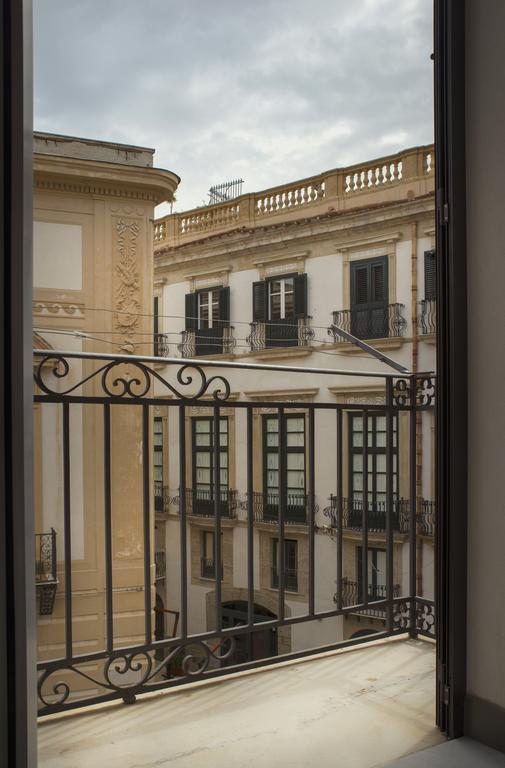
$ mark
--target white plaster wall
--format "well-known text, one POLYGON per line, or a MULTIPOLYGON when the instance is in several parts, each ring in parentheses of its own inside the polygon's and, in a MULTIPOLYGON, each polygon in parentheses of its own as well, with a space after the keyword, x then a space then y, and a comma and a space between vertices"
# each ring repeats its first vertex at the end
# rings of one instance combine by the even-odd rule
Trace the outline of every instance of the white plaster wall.
POLYGON ((82 229, 81 225, 36 221, 33 225, 33 283, 35 288, 62 289, 81 290, 83 266, 82 261, 82 229))
MULTIPOLYGON (((312 318, 311 322, 315 330, 317 339, 327 342, 331 340, 325 329, 331 324, 333 311, 342 308, 342 255, 332 254, 319 257, 311 258, 306 261, 306 267, 308 278, 308 311, 312 318)), ((325 356, 314 356, 324 359, 325 356)), ((319 364, 323 364, 321 359, 319 364)))

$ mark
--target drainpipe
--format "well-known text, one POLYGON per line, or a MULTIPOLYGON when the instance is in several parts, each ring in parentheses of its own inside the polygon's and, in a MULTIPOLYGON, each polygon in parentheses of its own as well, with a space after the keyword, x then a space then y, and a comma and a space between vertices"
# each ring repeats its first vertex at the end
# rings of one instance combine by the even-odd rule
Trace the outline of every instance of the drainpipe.
MULTIPOLYGON (((417 243, 417 222, 412 222, 411 227, 411 242, 412 246, 411 257, 411 307, 412 329, 412 354, 411 369, 414 374, 418 371, 418 320, 417 316, 418 302, 418 266, 417 243)), ((417 411, 416 416, 416 512, 420 509, 422 496, 423 447, 422 420, 422 414, 417 411)), ((421 525, 416 516, 416 592, 418 596, 423 596, 423 544, 421 536, 421 525)))

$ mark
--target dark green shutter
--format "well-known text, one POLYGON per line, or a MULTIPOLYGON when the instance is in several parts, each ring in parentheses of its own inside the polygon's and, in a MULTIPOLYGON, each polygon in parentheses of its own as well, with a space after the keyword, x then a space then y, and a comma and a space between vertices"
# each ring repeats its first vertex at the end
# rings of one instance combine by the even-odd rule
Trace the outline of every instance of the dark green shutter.
POLYGON ((258 322, 264 322, 266 319, 267 301, 266 288, 267 286, 266 281, 258 281, 253 283, 253 321, 258 322))
POLYGON ((424 267, 425 289, 425 299, 430 300, 436 299, 436 265, 435 250, 429 250, 424 253, 424 267))
POLYGON ((307 316, 307 274, 297 274, 294 279, 294 312, 296 318, 305 317, 307 316))
POLYGON ((185 295, 185 307, 186 329, 188 331, 196 330, 198 326, 197 313, 198 313, 197 304, 197 293, 191 293, 185 295))
POLYGON ((219 289, 219 318, 221 326, 228 326, 230 321, 230 291, 229 287, 223 287, 219 289))

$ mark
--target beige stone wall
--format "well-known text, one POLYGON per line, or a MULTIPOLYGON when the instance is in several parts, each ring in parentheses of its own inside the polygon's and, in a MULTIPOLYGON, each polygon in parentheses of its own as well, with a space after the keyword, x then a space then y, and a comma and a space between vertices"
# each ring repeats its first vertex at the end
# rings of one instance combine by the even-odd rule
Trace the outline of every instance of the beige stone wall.
MULTIPOLYGON (((37 335, 49 348, 90 352, 150 352, 153 285, 152 260, 152 220, 155 203, 171 199, 178 180, 173 174, 152 169, 152 151, 136 148, 145 168, 133 167, 127 157, 127 148, 92 142, 68 141, 53 137, 37 137, 34 164, 35 280, 33 296, 33 319, 37 335), (62 152, 72 146, 74 157, 62 156, 62 152)), ((73 654, 90 653, 105 648, 104 444, 102 407, 98 406, 71 406, 71 483, 73 654)), ((142 434, 140 409, 132 406, 111 406, 111 430, 112 542, 114 633, 116 645, 140 642, 144 639, 144 593, 142 511, 142 434)), ((64 600, 62 482, 61 407, 36 404, 34 409, 35 427, 35 502, 37 533, 56 528, 59 584, 53 615, 38 618, 39 659, 56 658, 63 655, 65 604, 64 600)), ((72 375, 77 381, 95 370, 96 362, 72 363, 72 375)), ((87 394, 103 394, 99 379, 88 385, 87 394)), ((148 588, 153 592, 154 568, 148 588)), ((81 680, 73 682, 80 687, 89 685, 81 680)))

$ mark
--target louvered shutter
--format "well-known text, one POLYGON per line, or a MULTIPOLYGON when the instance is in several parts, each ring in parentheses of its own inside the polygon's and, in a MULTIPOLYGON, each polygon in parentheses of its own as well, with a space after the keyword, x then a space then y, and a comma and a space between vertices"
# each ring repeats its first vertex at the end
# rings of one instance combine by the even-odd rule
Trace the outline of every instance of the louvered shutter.
POLYGON ((369 272, 368 265, 361 265, 358 263, 351 263, 351 307, 358 305, 365 305, 369 303, 369 272))
POLYGON ((223 287, 219 289, 219 318, 221 326, 228 326, 230 321, 230 291, 229 287, 223 287))
POLYGON ((296 318, 305 317, 307 316, 307 274, 297 274, 294 279, 294 313, 296 318))
POLYGON ((387 288, 385 279, 386 275, 385 262, 382 261, 377 263, 371 264, 371 277, 370 284, 371 294, 370 299, 373 304, 387 304, 387 288))
POLYGON ((435 250, 429 250, 424 253, 424 268, 425 290, 425 299, 430 300, 434 300, 436 297, 436 267, 435 250))
POLYGON ((186 326, 186 330, 190 331, 192 330, 196 330, 198 326, 197 314, 198 314, 197 304, 197 300, 198 296, 196 293, 191 293, 185 295, 185 310, 186 326))
POLYGON ((266 319, 267 299, 266 292, 266 281, 258 281, 253 283, 253 321, 258 322, 264 322, 266 319))

